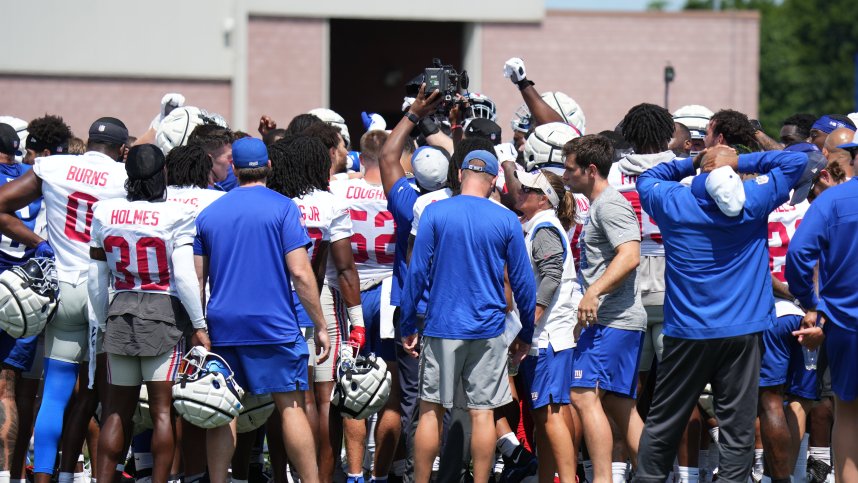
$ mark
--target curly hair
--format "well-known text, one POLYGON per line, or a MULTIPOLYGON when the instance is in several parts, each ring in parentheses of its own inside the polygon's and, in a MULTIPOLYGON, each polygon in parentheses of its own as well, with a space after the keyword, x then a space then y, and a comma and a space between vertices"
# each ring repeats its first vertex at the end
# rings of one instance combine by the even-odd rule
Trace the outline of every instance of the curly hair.
POLYGON ((267 181, 267 187, 291 198, 302 196, 316 190, 328 191, 331 161, 328 151, 322 142, 316 137, 307 135, 289 136, 276 142, 269 147, 269 157, 271 161, 272 172, 267 181))
POLYGON ((303 134, 306 129, 312 125, 317 124, 327 124, 316 116, 312 114, 299 114, 292 119, 286 128, 287 134, 294 135, 303 134))
POLYGON ((73 136, 72 132, 69 127, 64 121, 62 117, 46 114, 45 116, 34 119, 28 124, 28 141, 27 148, 36 151, 49 150, 51 154, 65 153, 67 149, 68 143, 73 136))
POLYGON ((212 167, 212 159, 200 145, 189 145, 187 146, 179 146, 170 151, 166 158, 167 174, 167 184, 171 186, 193 186, 201 188, 206 188, 209 184, 209 177, 212 167))
POLYGON ((709 122, 711 128, 714 135, 722 135, 727 144, 734 147, 738 145, 744 146, 753 151, 759 151, 759 146, 755 138, 755 130, 751 124, 749 119, 745 114, 738 111, 727 109, 722 109, 713 115, 709 122))
POLYGON ((632 146, 637 154, 653 154, 667 150, 668 144, 674 133, 674 122, 670 113, 663 107, 647 103, 641 103, 631 108, 624 117, 622 123, 622 135, 632 146))
POLYGON ((806 113, 796 113, 787 118, 783 123, 782 126, 790 125, 795 126, 797 141, 803 141, 810 137, 810 131, 817 118, 815 115, 806 113))

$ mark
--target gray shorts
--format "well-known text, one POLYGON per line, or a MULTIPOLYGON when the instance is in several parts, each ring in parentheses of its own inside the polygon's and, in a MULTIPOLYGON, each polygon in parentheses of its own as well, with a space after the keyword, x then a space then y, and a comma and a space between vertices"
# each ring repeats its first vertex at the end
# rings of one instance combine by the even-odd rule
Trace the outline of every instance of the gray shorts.
POLYGON ((301 330, 302 334, 305 339, 307 346, 309 355, 308 360, 308 367, 315 367, 315 355, 316 353, 314 337, 314 327, 302 327, 301 330))
POLYGON ((456 389, 459 383, 464 391, 466 403, 469 409, 492 409, 505 405, 512 400, 507 373, 507 360, 508 348, 501 336, 490 339, 460 340, 423 337, 419 366, 419 398, 428 402, 439 404, 446 408, 452 408, 456 399, 456 389))
MULTIPOLYGON (((348 324, 348 315, 346 306, 338 289, 323 285, 321 293, 321 308, 326 321, 330 345, 329 358, 323 362, 315 364, 314 378, 315 382, 330 382, 335 380, 337 362, 343 345, 348 342, 347 332, 348 324)), ((310 352, 310 357, 315 359, 315 347, 310 352)))
POLYGON ((76 285, 65 282, 59 282, 60 292, 60 298, 55 318, 46 326, 45 335, 45 357, 71 363, 78 363, 84 360, 88 360, 89 337, 87 300, 88 296, 86 280, 76 285))
POLYGON ((647 313, 648 322, 640 357, 639 372, 645 372, 650 371, 654 357, 661 361, 664 346, 663 339, 664 305, 658 305, 656 306, 644 306, 647 313))
POLYGON ((665 274, 666 258, 657 256, 642 256, 640 259, 640 264, 637 277, 641 293, 641 298, 643 305, 648 306, 663 305, 665 292, 665 274))

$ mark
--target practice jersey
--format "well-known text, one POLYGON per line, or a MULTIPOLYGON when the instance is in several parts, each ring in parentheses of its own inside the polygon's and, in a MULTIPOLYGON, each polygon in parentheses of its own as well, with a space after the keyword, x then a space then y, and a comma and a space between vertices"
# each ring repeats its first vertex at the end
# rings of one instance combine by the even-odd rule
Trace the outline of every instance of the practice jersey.
POLYGON ((167 191, 167 200, 181 203, 193 209, 196 216, 205 208, 215 200, 226 194, 226 191, 222 191, 211 189, 201 188, 194 186, 168 186, 167 191))
MULTIPOLYGON (((768 231, 769 265, 772 276, 781 282, 786 283, 784 270, 786 256, 790 241, 793 237, 810 205, 809 201, 805 200, 793 206, 787 202, 775 209, 768 217, 768 231)), ((776 297, 775 302, 776 311, 778 317, 785 315, 803 315, 802 311, 792 302, 776 297)))
POLYGON ((412 228, 410 234, 416 237, 419 224, 419 220, 426 207, 430 204, 441 200, 450 198, 452 195, 452 191, 449 187, 424 194, 418 197, 414 203, 413 212, 412 228))
POLYGON ((353 225, 352 244, 355 264, 363 287, 380 281, 385 278, 392 276, 396 240, 395 225, 392 214, 387 210, 387 201, 382 185, 369 184, 365 179, 333 180, 330 185, 331 192, 338 198, 345 201, 353 225))
POLYGON ((100 200, 123 197, 127 194, 124 186, 127 176, 124 165, 101 153, 92 151, 80 155, 59 155, 37 158, 32 169, 41 180, 46 212, 48 240, 56 254, 58 280, 75 284, 87 276, 90 258, 89 253, 93 205, 100 200))
MULTIPOLYGON (((28 259, 33 256, 35 249, 29 249, 24 245, 13 240, 5 236, 0 236, 0 271, 6 270, 14 266, 22 265, 28 259)), ((23 222, 25 226, 31 230, 36 231, 36 222, 39 215, 42 204, 42 197, 39 198, 16 212, 16 216, 23 222)), ((0 164, 0 186, 21 176, 27 171, 31 169, 31 166, 24 164, 17 163, 15 164, 0 164)))
POLYGON ((122 197, 98 202, 94 205, 90 246, 104 249, 111 274, 111 287, 117 291, 137 291, 178 295, 173 277, 172 254, 176 247, 193 244, 195 232, 194 222, 196 215, 191 207, 175 202, 128 201, 122 197))
MULTIPOLYGON (((327 191, 315 190, 303 196, 293 198, 301 214, 308 235, 312 241, 308 249, 308 255, 312 263, 317 260, 319 243, 326 242, 332 243, 352 236, 352 224, 348 208, 343 201, 327 191)), ((326 269, 326 279, 328 284, 337 286, 337 269, 329 259, 326 269)))
POLYGON ((630 202, 637 218, 641 232, 641 256, 657 256, 664 257, 665 255, 661 234, 659 228, 653 219, 642 209, 639 195, 636 189, 636 183, 639 175, 633 175, 623 172, 619 167, 619 163, 614 163, 611 167, 608 178, 608 182, 612 186, 624 197, 630 202))

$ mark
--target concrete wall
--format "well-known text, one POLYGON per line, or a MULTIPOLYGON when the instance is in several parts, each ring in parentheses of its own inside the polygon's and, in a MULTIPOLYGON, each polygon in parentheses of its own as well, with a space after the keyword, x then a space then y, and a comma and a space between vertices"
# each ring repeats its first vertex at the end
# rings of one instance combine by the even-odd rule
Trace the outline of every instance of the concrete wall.
POLYGON ((630 107, 643 101, 662 105, 664 101, 663 69, 668 61, 675 67, 676 77, 670 88, 670 111, 686 104, 702 104, 716 111, 721 108, 734 108, 756 117, 758 105, 759 15, 755 12, 703 12, 647 13, 549 11, 540 25, 512 24, 483 24, 482 29, 482 74, 481 91, 497 101, 502 129, 508 132, 510 118, 522 101, 517 88, 501 75, 505 60, 515 55, 525 60, 528 74, 540 92, 559 90, 568 94, 582 106, 586 115, 588 134, 611 128, 619 122, 630 107))

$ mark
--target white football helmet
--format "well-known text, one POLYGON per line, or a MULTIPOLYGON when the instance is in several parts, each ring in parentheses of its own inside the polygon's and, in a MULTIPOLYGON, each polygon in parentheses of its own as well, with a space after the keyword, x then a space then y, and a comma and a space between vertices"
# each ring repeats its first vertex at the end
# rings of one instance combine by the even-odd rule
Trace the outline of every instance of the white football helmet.
POLYGON ((148 390, 145 384, 142 384, 140 392, 137 407, 133 415, 133 434, 136 435, 147 430, 153 429, 153 424, 149 408, 148 390))
POLYGON ((391 388, 391 376, 384 361, 372 354, 366 357, 362 356, 354 357, 350 346, 346 346, 342 353, 337 368, 337 380, 331 396, 331 403, 337 407, 344 417, 351 419, 365 419, 381 410, 389 396, 391 388))
POLYGON ((563 117, 565 123, 569 124, 577 130, 579 136, 585 134, 586 119, 584 114, 577 102, 563 92, 548 92, 541 94, 542 99, 547 103, 557 112, 563 117))
POLYGON ((23 155, 26 151, 26 140, 29 133, 27 129, 28 127, 28 122, 22 119, 12 116, 4 116, 0 116, 0 123, 10 124, 16 131, 20 140, 19 151, 23 154, 20 156, 16 155, 14 160, 18 163, 21 163, 23 159, 23 155))
POLYGON ((178 413, 186 420, 199 427, 207 429, 218 427, 228 424, 237 417, 243 408, 241 402, 244 392, 234 379, 232 370, 223 358, 199 346, 195 346, 186 354, 180 365, 178 377, 172 388, 173 404, 178 413))
POLYGON ((344 118, 334 111, 326 108, 317 108, 307 112, 313 115, 325 122, 338 128, 345 142, 347 149, 350 145, 350 137, 347 125, 346 124, 344 118))
POLYGON ((529 132, 532 125, 532 119, 531 114, 526 104, 522 104, 516 111, 511 121, 511 126, 513 130, 525 133, 529 132))
POLYGON ((164 152, 165 156, 175 147, 186 145, 190 135, 197 126, 209 124, 217 125, 223 127, 228 127, 224 118, 217 114, 211 114, 204 110, 193 106, 186 106, 173 109, 161 122, 156 132, 156 145, 164 152))
POLYGON ((470 105, 467 116, 468 119, 479 118, 484 118, 495 122, 497 117, 497 112, 495 103, 491 99, 484 95, 479 93, 468 93, 466 96, 470 105))
POLYGON ((693 130, 700 130, 705 131, 707 127, 709 120, 714 114, 711 110, 704 106, 700 105, 686 105, 677 109, 673 114, 673 118, 675 122, 678 122, 693 130))
POLYGON ((275 404, 270 394, 254 394, 246 393, 241 402, 243 407, 237 419, 237 433, 244 433, 256 430, 264 424, 274 411, 275 404))
POLYGON ((14 267, 0 274, 0 328, 15 338, 29 337, 39 334, 55 313, 58 303, 59 290, 54 260, 50 258, 32 258, 23 265, 14 267))
POLYGON ((569 141, 580 136, 579 132, 573 127, 565 123, 555 122, 537 126, 527 139, 524 148, 524 155, 525 167, 528 172, 544 166, 563 167, 562 147, 569 141))

